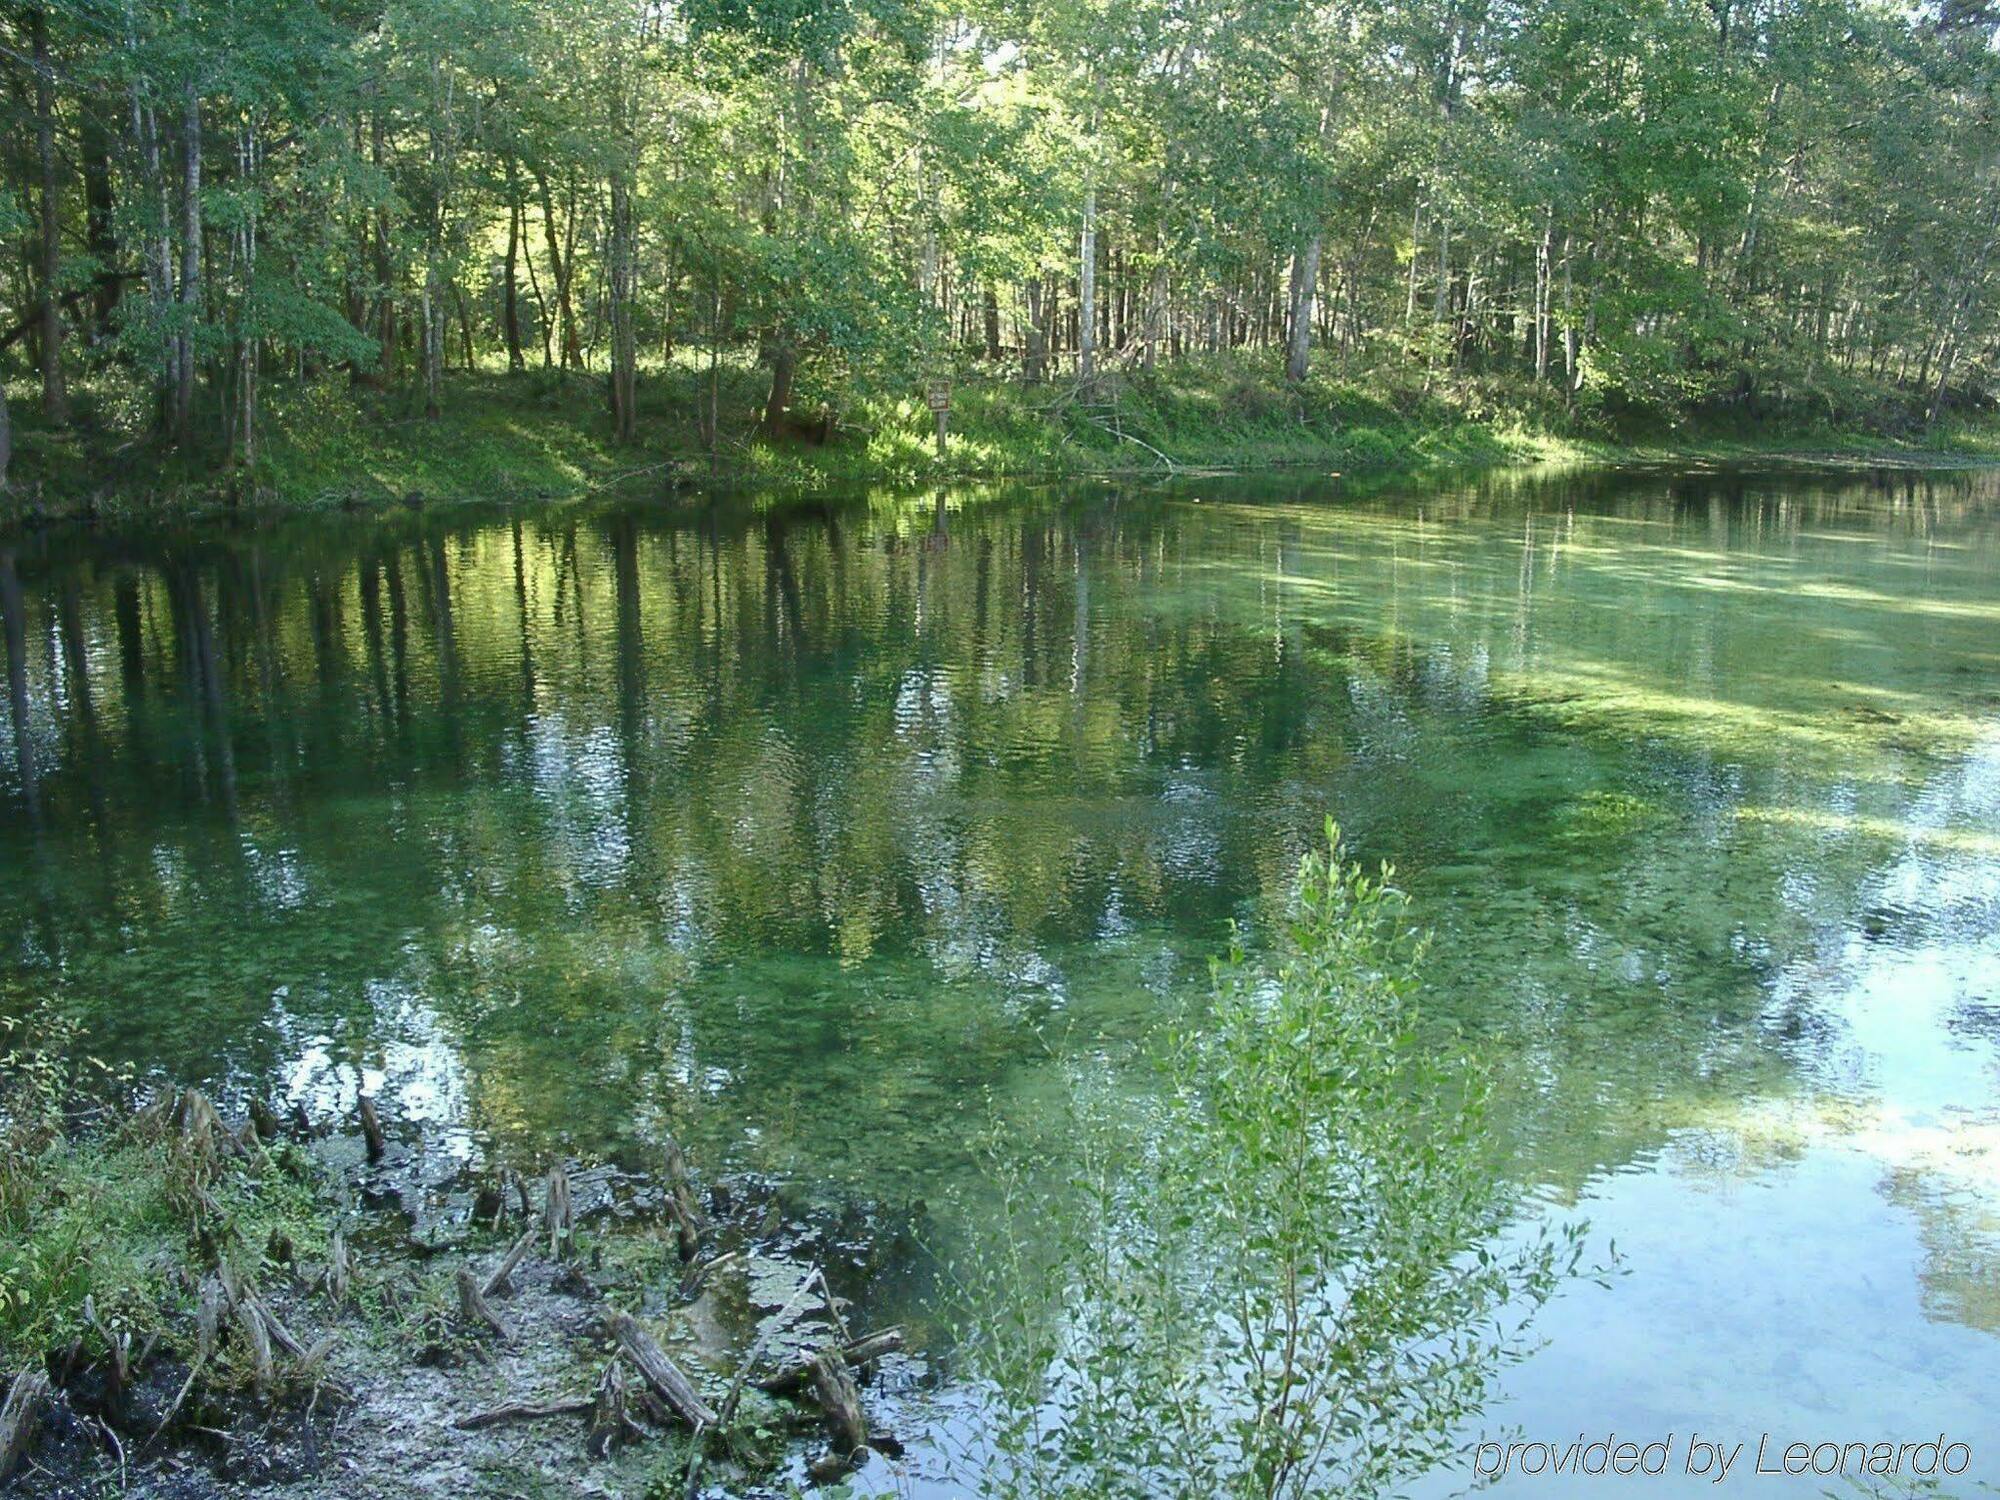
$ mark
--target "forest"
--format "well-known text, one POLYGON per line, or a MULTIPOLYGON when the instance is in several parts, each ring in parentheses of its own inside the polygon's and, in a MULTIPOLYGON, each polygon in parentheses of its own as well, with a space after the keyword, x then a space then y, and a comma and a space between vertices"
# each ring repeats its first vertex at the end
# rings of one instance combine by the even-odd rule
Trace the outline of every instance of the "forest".
POLYGON ((1201 360, 1236 359, 1280 392, 1323 376, 1583 425, 1631 416, 1793 413, 1915 431, 1984 402, 1996 352, 1995 244, 2000 241, 2000 13, 1979 0, 1900 6, 1868 0, 1314 0, 52 0, 6 6, 1 283, 13 425, 61 454, 131 447, 254 476, 270 432, 364 392, 398 416, 438 417, 479 396, 459 374, 550 371, 615 445, 647 440, 641 386, 671 380, 677 416, 702 447, 757 436, 821 442, 873 398, 920 397, 938 379, 1047 387, 1071 397, 1201 360))

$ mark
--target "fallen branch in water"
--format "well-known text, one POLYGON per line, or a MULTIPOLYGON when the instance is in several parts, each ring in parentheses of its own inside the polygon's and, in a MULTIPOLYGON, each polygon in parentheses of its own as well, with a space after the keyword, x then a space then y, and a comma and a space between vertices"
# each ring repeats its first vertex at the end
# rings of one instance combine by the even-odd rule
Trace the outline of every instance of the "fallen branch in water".
POLYGON ((689 1379, 630 1314, 620 1312, 610 1322, 610 1334, 652 1390, 689 1426, 699 1428, 715 1425, 718 1419, 716 1411, 706 1403, 689 1379))
POLYGON ((588 1413, 595 1409, 596 1397, 585 1396, 512 1403, 468 1415, 454 1421, 453 1426, 461 1430, 475 1430, 509 1423, 588 1413))

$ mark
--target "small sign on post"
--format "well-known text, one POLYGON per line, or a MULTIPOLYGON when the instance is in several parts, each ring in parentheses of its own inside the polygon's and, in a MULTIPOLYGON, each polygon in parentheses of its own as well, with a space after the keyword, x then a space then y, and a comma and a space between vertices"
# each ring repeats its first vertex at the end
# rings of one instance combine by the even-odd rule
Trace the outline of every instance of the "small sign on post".
POLYGON ((951 400, 950 381, 943 378, 934 378, 927 383, 927 402, 935 417, 937 456, 940 461, 945 460, 948 423, 951 400))

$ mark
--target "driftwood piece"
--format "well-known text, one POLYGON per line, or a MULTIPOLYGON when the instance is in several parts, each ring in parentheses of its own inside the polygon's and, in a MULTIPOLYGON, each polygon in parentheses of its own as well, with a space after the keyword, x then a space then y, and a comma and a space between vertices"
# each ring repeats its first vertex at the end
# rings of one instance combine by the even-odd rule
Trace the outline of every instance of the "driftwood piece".
POLYGON ((244 1296, 266 1331, 271 1341, 286 1354, 296 1360, 304 1360, 308 1352, 306 1347, 253 1291, 246 1291, 244 1296))
POLYGON ((869 1434, 867 1419, 861 1405, 859 1391, 845 1360, 838 1351, 828 1349, 820 1352, 812 1361, 812 1377, 815 1393, 833 1432, 838 1451, 850 1453, 868 1445, 869 1434))
POLYGON ((712 1276, 742 1261, 745 1255, 740 1249, 712 1256, 705 1260, 698 1260, 688 1267, 678 1289, 679 1296, 682 1301, 692 1301, 697 1297, 712 1276))
POLYGON ((510 1278, 536 1237, 537 1232, 531 1228, 520 1236, 485 1280, 480 1289, 483 1296, 489 1297, 507 1294, 511 1289, 510 1278))
POLYGON ((570 1183, 565 1168, 559 1163, 548 1173, 544 1209, 544 1224, 549 1235, 551 1259, 565 1259, 575 1223, 570 1183))
POLYGON ((591 1412, 596 1404, 596 1397, 585 1396, 512 1403, 471 1414, 456 1420, 453 1425, 460 1430, 475 1430, 509 1423, 591 1412))
POLYGON ((630 1314, 620 1312, 611 1319, 611 1335, 651 1389, 685 1422, 696 1428, 714 1425, 718 1416, 702 1397, 689 1379, 630 1314))
POLYGON ((478 1280, 468 1268, 459 1267, 456 1277, 462 1318, 469 1324, 484 1324, 504 1340, 512 1341, 512 1330, 486 1302, 478 1280))
POLYGON ((366 1149, 367 1159, 372 1163, 381 1162, 386 1152, 386 1142, 382 1126, 373 1100, 364 1094, 357 1099, 357 1111, 366 1149))
POLYGON ((628 1412, 628 1390, 624 1359, 613 1358, 607 1365, 599 1380, 591 1406, 593 1414, 591 1430, 586 1442, 586 1451, 593 1459, 606 1459, 621 1444, 636 1433, 637 1429, 628 1412))
POLYGON ((0 1409, 0 1484, 4 1484, 10 1479, 36 1436, 49 1395, 49 1379, 42 1369, 29 1367, 16 1376, 0 1409))
MULTIPOLYGON (((898 1352, 904 1347, 905 1335, 901 1327, 892 1327, 871 1333, 849 1342, 841 1348, 840 1353, 846 1365, 854 1370, 866 1367, 887 1354, 898 1352)), ((769 1394, 786 1395, 801 1391, 812 1383, 812 1361, 807 1361, 756 1381, 757 1388, 769 1394)))

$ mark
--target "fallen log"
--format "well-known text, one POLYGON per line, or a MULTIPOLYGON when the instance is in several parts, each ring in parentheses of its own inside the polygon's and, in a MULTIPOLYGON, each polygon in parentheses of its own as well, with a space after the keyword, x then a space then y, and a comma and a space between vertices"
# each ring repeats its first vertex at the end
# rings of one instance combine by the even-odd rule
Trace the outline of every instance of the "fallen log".
POLYGON ((304 1360, 309 1352, 305 1346, 254 1292, 246 1292, 245 1297, 251 1308, 263 1325, 271 1341, 286 1354, 296 1360, 304 1360))
POLYGON ((683 1421, 696 1428, 715 1425, 718 1416, 702 1397, 689 1379, 630 1314, 620 1312, 611 1319, 610 1328, 612 1337, 649 1386, 683 1421))
POLYGON ((482 1295, 488 1297, 505 1294, 511 1290, 510 1277, 536 1237, 536 1231, 531 1228, 519 1237, 503 1258, 486 1279, 480 1289, 482 1295))
POLYGON ((0 1409, 0 1484, 5 1484, 11 1477, 36 1436, 49 1394, 49 1379, 42 1370, 29 1367, 16 1376, 0 1409))
MULTIPOLYGON (((888 1354, 900 1351, 905 1343, 904 1331, 899 1327, 892 1327, 863 1336, 842 1346, 840 1353, 845 1364, 852 1369, 863 1368, 888 1354)), ((769 1394, 786 1395, 801 1391, 812 1382, 813 1361, 806 1361, 756 1381, 757 1388, 769 1394)))
POLYGON ((512 1403, 471 1414, 456 1420, 452 1425, 459 1430, 475 1430, 508 1423, 587 1413, 594 1409, 597 1398, 587 1396, 512 1403))

